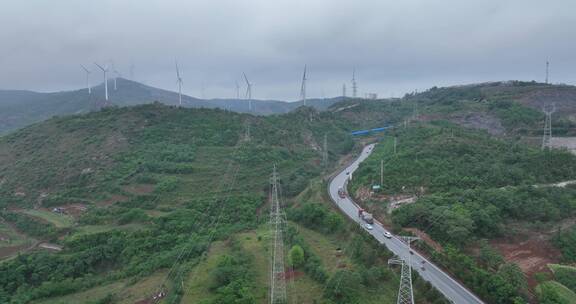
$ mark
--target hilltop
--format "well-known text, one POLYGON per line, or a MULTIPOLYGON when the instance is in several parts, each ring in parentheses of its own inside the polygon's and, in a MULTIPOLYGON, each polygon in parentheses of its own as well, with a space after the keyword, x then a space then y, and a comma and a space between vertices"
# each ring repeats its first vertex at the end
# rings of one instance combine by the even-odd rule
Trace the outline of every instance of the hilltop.
MULTIPOLYGON (((104 104, 104 85, 100 84, 92 88, 92 94, 88 94, 86 89, 48 93, 43 93, 28 91, 0 90, 0 134, 37 122, 56 116, 85 113, 100 109, 104 104)), ((177 92, 160 89, 122 78, 117 78, 117 90, 113 90, 113 81, 109 79, 109 102, 116 106, 129 106, 156 102, 160 102, 167 105, 177 105, 179 101, 177 92)), ((248 101, 244 99, 212 99, 206 100, 184 95, 182 99, 185 107, 202 108, 217 108, 230 110, 238 112, 248 112, 248 101)), ((252 114, 266 115, 286 113, 302 106, 302 102, 290 102, 274 100, 256 100, 252 100, 253 104, 252 114)), ((309 99, 307 104, 319 110, 324 110, 343 98, 329 98, 327 99, 309 99)))

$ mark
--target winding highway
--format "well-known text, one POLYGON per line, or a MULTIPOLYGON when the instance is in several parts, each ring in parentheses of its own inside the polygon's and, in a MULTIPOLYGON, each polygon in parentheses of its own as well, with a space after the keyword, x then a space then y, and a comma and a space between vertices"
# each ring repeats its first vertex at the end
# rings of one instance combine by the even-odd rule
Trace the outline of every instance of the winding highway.
POLYGON ((417 252, 415 250, 411 255, 406 244, 396 237, 386 238, 383 233, 387 231, 380 222, 374 221, 373 229, 368 230, 358 216, 359 206, 347 196, 342 198, 337 194, 340 187, 346 189, 348 179, 358 167, 360 163, 366 159, 373 151, 374 143, 365 147, 359 157, 351 164, 330 180, 329 187, 329 194, 332 200, 339 208, 344 213, 354 221, 359 223, 364 229, 368 233, 385 246, 396 255, 412 264, 413 270, 417 271, 424 280, 428 281, 447 298, 454 303, 461 304, 485 303, 461 284, 453 279, 446 273, 417 252))

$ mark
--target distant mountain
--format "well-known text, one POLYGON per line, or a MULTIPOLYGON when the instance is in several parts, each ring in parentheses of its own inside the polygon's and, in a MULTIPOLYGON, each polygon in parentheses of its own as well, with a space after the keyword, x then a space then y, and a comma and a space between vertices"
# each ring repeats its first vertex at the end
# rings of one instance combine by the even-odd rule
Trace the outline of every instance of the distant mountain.
MULTIPOLYGON (((101 108, 104 103, 104 86, 102 84, 92 88, 92 94, 88 95, 86 89, 48 93, 41 93, 29 91, 13 90, 0 90, 0 133, 5 133, 36 122, 42 121, 53 116, 84 113, 101 108)), ((129 106, 150 103, 157 101, 169 105, 178 105, 178 93, 156 88, 122 78, 117 78, 117 90, 113 90, 113 81, 109 81, 109 103, 118 106, 129 106)), ((215 99, 205 100, 183 95, 182 97, 184 106, 198 108, 220 108, 238 112, 248 112, 248 101, 244 99, 215 99)), ((288 112, 302 105, 302 102, 290 102, 275 100, 253 100, 253 113, 260 115, 280 114, 288 112)), ((333 104, 344 99, 341 97, 325 99, 309 99, 306 104, 320 110, 325 110, 333 104)))

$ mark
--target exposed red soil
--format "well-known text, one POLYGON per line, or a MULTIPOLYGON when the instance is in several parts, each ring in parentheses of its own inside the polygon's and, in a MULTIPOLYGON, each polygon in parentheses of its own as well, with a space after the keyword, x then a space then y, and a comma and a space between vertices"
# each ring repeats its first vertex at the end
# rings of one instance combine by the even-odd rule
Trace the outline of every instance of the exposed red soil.
POLYGON ((303 276, 303 272, 299 271, 291 270, 286 270, 282 275, 285 281, 286 280, 291 279, 295 279, 300 277, 303 276))
POLYGON ((537 283, 533 277, 536 272, 550 272, 547 266, 547 264, 560 262, 561 252, 557 249, 547 240, 545 236, 538 236, 530 238, 515 238, 499 239, 491 241, 491 245, 497 249, 503 256, 506 261, 516 263, 527 277, 530 288, 536 287, 537 283))
POLYGON ((0 259, 4 259, 5 258, 13 255, 16 254, 16 253, 26 249, 29 247, 29 244, 22 244, 22 245, 7 247, 1 247, 0 250, 0 259))
POLYGON ((130 185, 123 187, 123 190, 129 193, 138 195, 141 194, 148 194, 154 191, 155 187, 153 184, 138 184, 136 185, 130 185))

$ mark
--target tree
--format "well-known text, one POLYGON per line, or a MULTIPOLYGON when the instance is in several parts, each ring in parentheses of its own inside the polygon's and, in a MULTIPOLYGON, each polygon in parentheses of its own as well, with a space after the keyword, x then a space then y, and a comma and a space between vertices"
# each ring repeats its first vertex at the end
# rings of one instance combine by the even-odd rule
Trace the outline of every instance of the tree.
POLYGON ((327 283, 325 290, 325 296, 331 299, 338 304, 353 304, 358 303, 359 289, 361 286, 361 278, 357 273, 350 271, 342 270, 335 273, 330 279, 327 283))
POLYGON ((290 249, 289 254, 289 264, 296 268, 303 265, 304 261, 304 251, 301 246, 297 245, 295 245, 290 249))

